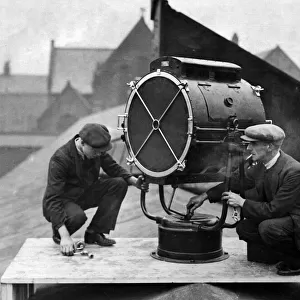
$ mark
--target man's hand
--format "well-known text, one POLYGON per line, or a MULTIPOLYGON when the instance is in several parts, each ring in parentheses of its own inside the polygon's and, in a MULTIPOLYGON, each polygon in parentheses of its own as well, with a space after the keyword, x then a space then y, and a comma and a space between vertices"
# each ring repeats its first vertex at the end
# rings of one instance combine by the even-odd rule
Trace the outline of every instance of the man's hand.
POLYGON ((148 192, 149 188, 149 184, 146 182, 145 181, 143 176, 141 174, 136 180, 134 185, 139 189, 145 192, 148 192))
POLYGON ((208 195, 205 193, 203 193, 203 194, 191 197, 189 201, 186 206, 188 212, 189 210, 190 214, 193 214, 195 210, 199 207, 207 200, 208 200, 208 195))
POLYGON ((75 251, 75 246, 73 241, 71 237, 70 236, 68 237, 62 237, 61 240, 60 245, 60 249, 62 254, 68 256, 73 256, 75 251))
POLYGON ((239 195, 233 192, 229 191, 230 192, 224 192, 221 197, 222 201, 227 201, 228 205, 232 206, 233 207, 243 207, 245 200, 244 198, 243 198, 239 195))
POLYGON ((75 245, 65 225, 62 225, 58 230, 59 233, 61 238, 60 247, 61 253, 64 255, 70 256, 74 255, 75 250, 75 245))

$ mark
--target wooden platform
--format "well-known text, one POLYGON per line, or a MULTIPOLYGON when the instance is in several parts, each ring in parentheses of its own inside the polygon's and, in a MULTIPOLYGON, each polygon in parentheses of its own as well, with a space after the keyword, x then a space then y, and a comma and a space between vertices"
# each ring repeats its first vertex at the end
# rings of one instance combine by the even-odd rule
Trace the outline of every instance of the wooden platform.
POLYGON ((157 238, 119 238, 116 245, 112 247, 99 247, 95 245, 87 245, 86 250, 95 254, 93 259, 78 255, 71 257, 62 256, 57 245, 50 239, 37 239, 29 238, 24 244, 1 278, 2 290, 2 300, 9 299, 24 299, 33 293, 33 284, 49 284, 56 283, 60 284, 109 283, 117 284, 156 283, 216 283, 259 282, 300 282, 300 276, 283 277, 276 274, 276 267, 247 261, 246 254, 246 243, 233 238, 223 238, 223 249, 230 254, 229 259, 219 262, 200 264, 185 264, 165 262, 152 258, 149 254, 157 248, 157 238))

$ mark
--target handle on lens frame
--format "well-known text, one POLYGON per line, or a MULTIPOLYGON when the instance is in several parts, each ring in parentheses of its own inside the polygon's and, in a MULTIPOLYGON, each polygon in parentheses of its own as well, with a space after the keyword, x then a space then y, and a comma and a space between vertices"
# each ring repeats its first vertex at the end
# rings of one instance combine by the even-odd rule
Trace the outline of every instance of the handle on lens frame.
POLYGON ((146 202, 145 204, 146 196, 146 192, 142 190, 141 191, 140 202, 141 208, 145 216, 150 219, 156 221, 156 223, 159 223, 162 218, 163 217, 155 216, 153 215, 148 212, 146 208, 146 202))
MULTIPOLYGON (((146 208, 145 201, 146 197, 144 196, 146 195, 145 191, 141 191, 141 196, 140 200, 142 210, 146 217, 152 220, 156 221, 157 224, 161 224, 163 217, 157 216, 155 216, 149 213, 146 208)), ((194 230, 197 231, 199 231, 199 226, 200 225, 191 223, 191 224, 188 225, 194 230)))
MULTIPOLYGON (((201 226, 200 229, 203 230, 208 231, 219 230, 223 228, 234 228, 241 221, 237 221, 234 223, 230 224, 225 222, 226 220, 228 210, 228 206, 227 202, 223 201, 222 206, 222 211, 221 216, 219 220, 215 225, 211 226, 201 226)), ((226 170, 225 183, 225 191, 230 191, 230 181, 232 170, 232 153, 229 148, 226 170)), ((240 149, 239 152, 239 168, 241 197, 244 197, 244 168, 243 153, 240 149)), ((240 215, 240 220, 244 219, 243 218, 241 210, 240 215)))

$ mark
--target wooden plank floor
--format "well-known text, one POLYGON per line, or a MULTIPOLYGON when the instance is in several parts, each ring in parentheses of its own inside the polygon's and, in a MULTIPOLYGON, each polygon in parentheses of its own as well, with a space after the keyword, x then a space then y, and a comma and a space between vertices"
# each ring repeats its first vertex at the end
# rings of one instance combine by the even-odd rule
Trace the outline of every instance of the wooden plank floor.
POLYGON ((2 283, 96 283, 217 283, 256 282, 300 282, 300 276, 288 277, 283 277, 276 274, 274 265, 270 266, 246 261, 246 244, 234 238, 223 238, 223 249, 230 254, 230 258, 220 262, 200 264, 183 264, 166 262, 154 259, 148 254, 157 248, 157 238, 118 238, 115 247, 99 247, 95 245, 87 245, 87 250, 93 252, 95 256, 93 259, 78 255, 71 257, 62 256, 58 248, 51 239, 41 239, 29 238, 24 244, 2 277, 2 283))

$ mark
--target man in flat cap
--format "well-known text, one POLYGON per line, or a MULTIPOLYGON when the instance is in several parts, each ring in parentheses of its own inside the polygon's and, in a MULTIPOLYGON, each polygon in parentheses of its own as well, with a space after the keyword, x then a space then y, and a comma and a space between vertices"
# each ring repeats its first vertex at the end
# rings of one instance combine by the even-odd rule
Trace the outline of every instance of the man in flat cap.
POLYGON ((278 275, 296 275, 300 274, 300 163, 282 151, 281 146, 285 136, 284 131, 278 126, 271 124, 259 124, 247 128, 241 139, 249 143, 246 149, 250 152, 253 163, 245 168, 245 199, 239 195, 240 188, 238 178, 235 178, 236 173, 231 180, 231 191, 224 192, 224 184, 221 184, 209 190, 205 193, 192 197, 187 205, 187 209, 192 212, 203 204, 208 199, 210 202, 225 201, 232 207, 240 207, 245 218, 239 222, 236 229, 240 239, 245 240, 248 244, 253 244, 262 245, 269 253, 274 259, 268 263, 275 263, 284 259, 276 265, 278 275))
POLYGON ((73 138, 55 152, 51 158, 49 164, 47 185, 43 200, 43 213, 46 219, 52 223, 53 235, 53 239, 55 243, 60 244, 61 252, 65 255, 73 255, 74 251, 74 244, 71 235, 84 225, 87 219, 86 215, 84 211, 90 208, 98 208, 86 230, 84 238, 85 242, 90 244, 93 243, 103 246, 110 246, 115 244, 115 240, 107 238, 104 234, 109 234, 110 230, 114 229, 121 204, 126 194, 129 185, 132 185, 144 191, 148 191, 148 184, 144 182, 141 177, 137 178, 123 168, 107 153, 112 147, 110 134, 106 126, 99 124, 91 123, 86 125, 73 138), (110 178, 99 178, 100 166, 110 178))

